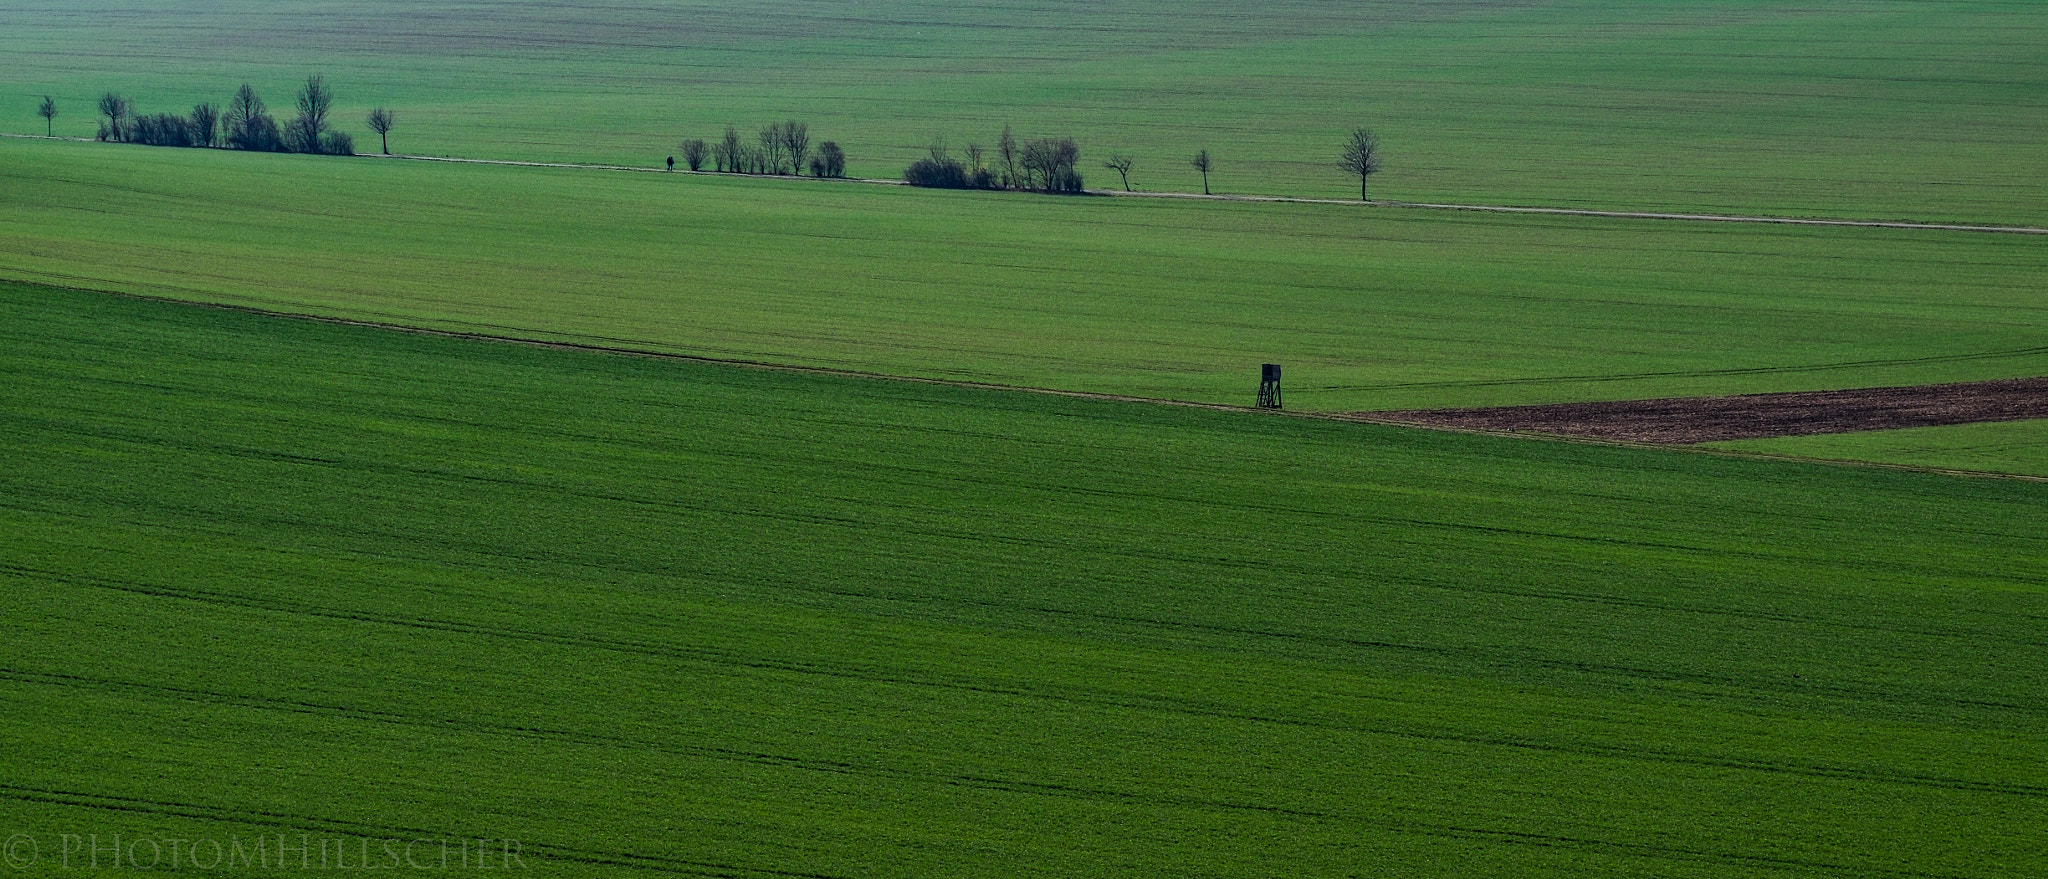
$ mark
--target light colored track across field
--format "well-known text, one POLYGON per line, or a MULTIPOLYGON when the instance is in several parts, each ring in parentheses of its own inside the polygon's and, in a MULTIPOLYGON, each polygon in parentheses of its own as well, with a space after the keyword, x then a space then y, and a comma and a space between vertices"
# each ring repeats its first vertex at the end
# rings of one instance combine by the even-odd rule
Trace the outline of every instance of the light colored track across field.
MULTIPOLYGON (((1378 207, 1611 218, 1771 224, 2048 235, 2048 227, 1734 215, 1647 211, 1626 211, 1527 206, 1483 205, 1227 194, 1222 195, 1172 192, 1130 192, 1106 190, 1087 190, 1088 195, 1142 198, 1163 198, 1245 202, 1350 205, 1378 207)), ((362 158, 393 159, 469 164, 624 172, 710 175, 720 172, 670 172, 661 168, 587 163, 558 163, 437 156, 364 154, 362 158)), ((831 182, 907 186, 902 180, 874 178, 850 178, 831 182)), ((95 142, 88 138, 50 137, 20 134, 0 134, 0 136, 30 139, 95 142)), ((808 181, 817 179, 791 176, 776 178, 808 181)))
MULTIPOLYGON (((1167 192, 1131 192, 1106 190, 1086 190, 1087 195, 1141 198, 1164 198, 1248 202, 1350 205, 1376 207, 1535 214, 1611 218, 1806 225, 1813 226, 1879 228, 2029 234, 2048 234, 2048 227, 1929 223, 1925 222, 1858 220, 1637 211, 1622 211, 1544 207, 1455 204, 1252 195, 1225 195, 1167 192)), ((397 155, 373 157, 459 163, 656 173, 716 174, 720 172, 670 172, 660 168, 595 164, 551 163, 448 157, 397 155)), ((851 178, 835 182, 906 186, 902 180, 871 178, 851 178)), ((777 179, 815 180, 791 175, 777 179)))

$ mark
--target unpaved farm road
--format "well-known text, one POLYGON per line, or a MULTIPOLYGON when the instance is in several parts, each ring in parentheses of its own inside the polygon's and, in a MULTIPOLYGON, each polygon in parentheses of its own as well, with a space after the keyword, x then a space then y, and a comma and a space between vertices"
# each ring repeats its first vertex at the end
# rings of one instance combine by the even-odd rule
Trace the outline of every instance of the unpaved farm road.
MULTIPOLYGON (((1103 190, 1085 190, 1086 195, 1137 198, 1160 198, 1244 202, 1347 205, 1375 207, 1559 215, 1610 218, 1726 222, 2032 234, 2048 234, 2048 227, 1987 225, 1706 214, 1642 211, 1615 211, 1543 207, 1354 200, 1255 195, 1223 195, 1171 192, 1103 190)), ((395 155, 371 157, 425 161, 629 172, 673 173, 727 176, 749 176, 697 171, 668 172, 661 168, 595 164, 529 162, 470 158, 395 155)), ((879 178, 848 178, 832 180, 792 176, 778 178, 834 183, 905 186, 905 181, 879 178)))
MULTIPOLYGON (((1637 219, 1774 224, 2028 234, 2048 235, 2048 227, 1760 216, 1643 211, 1621 211, 1528 206, 1484 205, 1293 197, 1281 196, 1103 190, 1086 190, 1085 195, 1139 198, 1161 198, 1245 202, 1348 205, 1375 207, 1637 219)), ((384 159, 597 171, 732 176, 755 176, 696 171, 669 171, 662 168, 590 163, 556 163, 439 156, 362 154, 358 158, 384 159)), ((909 185, 900 180, 875 178, 818 179, 791 175, 776 179, 879 185, 909 185)), ((0 137, 94 143, 90 138, 40 136, 15 133, 0 133, 0 137)))

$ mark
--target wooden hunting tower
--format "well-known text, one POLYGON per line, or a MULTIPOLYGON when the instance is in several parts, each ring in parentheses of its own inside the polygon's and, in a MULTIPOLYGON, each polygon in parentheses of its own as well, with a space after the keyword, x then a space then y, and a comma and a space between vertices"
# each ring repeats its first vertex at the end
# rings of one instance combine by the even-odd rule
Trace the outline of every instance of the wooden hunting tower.
POLYGON ((1262 364, 1262 379, 1258 394, 1257 408, 1278 409, 1282 408, 1282 402, 1280 382, 1281 378, 1281 367, 1277 364, 1262 364))

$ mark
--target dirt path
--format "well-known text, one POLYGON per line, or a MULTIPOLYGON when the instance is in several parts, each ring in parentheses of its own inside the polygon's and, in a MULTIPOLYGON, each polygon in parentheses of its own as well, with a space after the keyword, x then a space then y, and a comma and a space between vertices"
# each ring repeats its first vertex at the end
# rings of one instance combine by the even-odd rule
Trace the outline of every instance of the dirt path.
MULTIPOLYGON (((1485 205, 1247 195, 1107 190, 1086 190, 1086 195, 1137 198, 1161 198, 1243 202, 1348 205, 1372 207, 1638 219, 1903 229, 2048 235, 2048 227, 1786 217, 1644 211, 1625 211, 1526 206, 1485 205)), ((661 168, 592 163, 541 162, 440 156, 363 154, 359 158, 620 172, 731 176, 720 172, 672 171, 661 168)), ((908 185, 899 179, 851 178, 825 179, 791 176, 774 178, 829 184, 908 185)), ((0 137, 92 143, 92 138, 51 137, 14 133, 0 133, 0 137)))
MULTIPOLYGON (((1779 217, 1637 211, 1613 211, 1543 207, 1354 200, 1255 195, 1235 195, 1109 190, 1086 190, 1085 195, 1136 198, 1155 198, 1244 202, 1310 204, 1506 213, 1515 213, 1614 218, 1774 224, 2032 234, 2048 234, 2048 227, 1985 225, 1779 217)), ((714 172, 669 172, 660 168, 591 164, 549 163, 419 156, 376 156, 383 158, 515 166, 728 176, 714 172)), ((905 181, 879 178, 848 178, 822 181, 816 178, 786 177, 778 179, 902 186, 905 181)))
POLYGON ((1468 430, 1521 431, 1582 438, 1662 444, 1692 444, 1716 441, 2048 418, 2048 377, 1979 382, 1848 390, 1465 409, 1385 411, 1358 414, 1375 420, 1468 430))

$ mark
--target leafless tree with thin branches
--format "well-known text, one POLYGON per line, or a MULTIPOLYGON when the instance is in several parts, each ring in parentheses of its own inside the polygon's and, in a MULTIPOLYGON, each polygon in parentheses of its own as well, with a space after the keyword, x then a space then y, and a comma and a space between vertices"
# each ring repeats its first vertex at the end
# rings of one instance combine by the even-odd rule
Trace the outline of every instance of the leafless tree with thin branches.
POLYGON ((107 122, 102 125, 99 139, 120 142, 126 139, 126 121, 131 112, 131 105, 126 99, 115 93, 109 91, 99 99, 98 108, 101 115, 107 117, 107 122))
POLYGON ((1128 179, 1128 174, 1134 164, 1133 158, 1127 155, 1115 154, 1104 162, 1104 167, 1118 172, 1124 188, 1127 192, 1131 191, 1128 179))
POLYGON ((208 102, 203 102, 194 106, 191 112, 190 121, 193 146, 212 147, 218 140, 220 109, 208 102))
POLYGON ((332 92, 325 86, 323 77, 317 74, 310 76, 296 97, 299 114, 286 128, 286 144, 293 152, 316 153, 323 151, 321 139, 328 127, 327 119, 333 99, 332 92))
POLYGON ((713 148, 718 171, 737 173, 742 170, 739 165, 743 151, 740 137, 735 127, 729 125, 720 142, 713 148))
POLYGON ((1202 149, 1191 159, 1191 165, 1202 174, 1205 195, 1211 194, 1208 179, 1208 175, 1214 166, 1210 156, 1206 149, 1202 149))
POLYGON ((395 112, 383 107, 377 107, 370 112, 367 118, 367 122, 371 130, 379 134, 381 139, 382 151, 385 155, 389 155, 388 140, 388 133, 395 124, 395 112))
POLYGON ((1010 126, 1006 124, 1000 137, 997 148, 997 155, 1002 173, 1001 185, 1006 188, 1021 188, 1018 178, 1018 164, 1020 156, 1019 148, 1010 126))
POLYGON ((778 123, 764 127, 759 134, 760 155, 765 167, 764 173, 773 175, 780 174, 785 150, 785 144, 782 125, 778 123))
POLYGON ((791 174, 801 176, 805 159, 810 147, 810 138, 807 124, 792 120, 782 124, 780 130, 781 144, 788 155, 791 174))
POLYGON ((1381 170, 1383 160, 1379 139, 1369 128, 1358 128, 1352 132, 1340 156, 1338 164, 1339 168, 1359 177, 1361 184, 1361 200, 1368 200, 1367 183, 1371 175, 1381 170))

